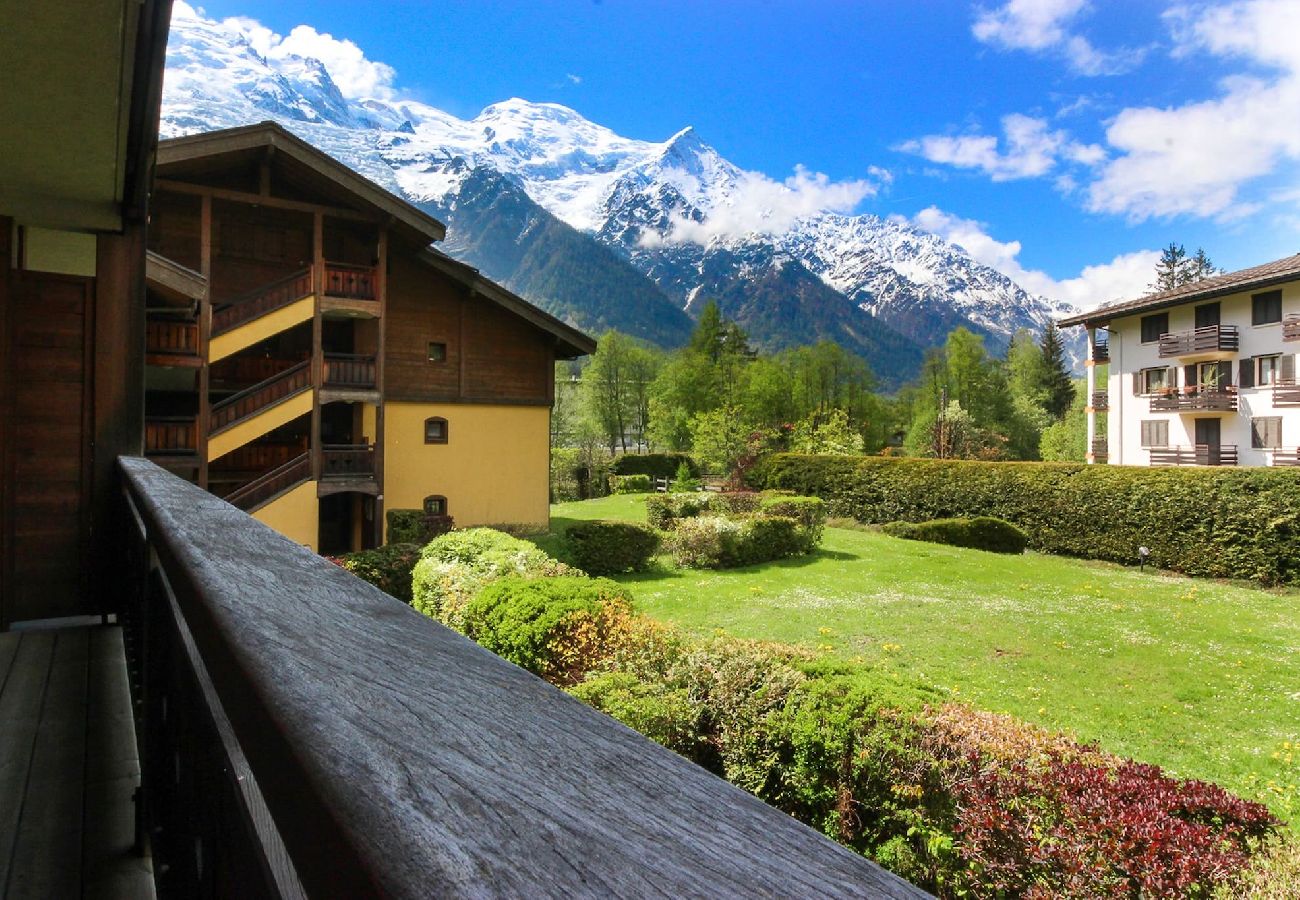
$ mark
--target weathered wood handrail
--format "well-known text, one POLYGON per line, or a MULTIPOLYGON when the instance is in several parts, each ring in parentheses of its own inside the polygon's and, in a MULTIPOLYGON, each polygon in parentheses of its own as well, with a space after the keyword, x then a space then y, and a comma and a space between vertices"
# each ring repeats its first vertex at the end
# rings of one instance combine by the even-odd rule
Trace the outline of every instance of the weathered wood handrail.
POLYGON ((210 420, 213 433, 226 428, 248 417, 273 404, 310 387, 310 360, 305 360, 261 382, 227 397, 212 405, 210 420))
MULTIPOLYGON (((226 724, 239 781, 222 775, 225 758, 202 739, 146 759, 146 786, 178 771, 184 783, 236 783, 240 802, 224 807, 201 791, 175 799, 195 804, 169 819, 156 791, 148 795, 151 820, 173 823, 156 864, 183 866, 174 847, 212 863, 210 835, 254 834, 248 860, 229 853, 204 869, 213 896, 229 896, 239 885, 219 880, 263 874, 262 894, 284 896, 299 883, 306 896, 388 897, 503 896, 924 897, 923 893, 813 830, 456 634, 213 497, 141 459, 121 460, 127 490, 193 656, 212 688, 198 693, 199 710, 226 724), (170 761, 162 773, 149 761, 170 761)), ((147 715, 143 731, 166 738, 165 723, 147 715)), ((162 605, 149 595, 145 611, 162 605)))
POLYGON ((210 468, 213 473, 230 472, 261 472, 281 466, 308 451, 306 437, 297 440, 283 441, 260 441, 243 445, 213 461, 210 468))
POLYGON ((310 295, 313 289, 311 268, 301 270, 228 301, 216 305, 212 317, 212 334, 218 335, 284 306, 310 295))
POLYGON ((1272 402, 1275 407, 1287 407, 1300 405, 1300 385, 1279 383, 1273 386, 1272 393, 1272 402))
POLYGON ((1211 445, 1200 444, 1190 447, 1151 448, 1149 452, 1151 465, 1171 465, 1236 466, 1238 462, 1238 447, 1234 445, 1211 445))
POLYGON ((1181 392, 1175 391, 1151 397, 1149 403, 1150 412, 1236 411, 1238 407, 1238 397, 1236 389, 1230 386, 1221 388, 1209 387, 1201 387, 1181 392))
POLYGON ((1271 451, 1272 465, 1282 467, 1282 466, 1289 467, 1300 466, 1300 448, 1293 448, 1291 449, 1278 449, 1271 451))
POLYGON ((309 452, 304 452, 225 495, 224 500, 244 511, 251 511, 277 495, 309 479, 312 473, 311 456, 309 452))
POLYGON ((332 262, 326 262, 324 276, 325 280, 324 291, 325 296, 351 299, 378 300, 376 270, 373 266, 362 266, 332 262))
POLYGON ((376 385, 376 356, 368 354, 351 354, 325 353, 324 358, 324 367, 323 380, 326 387, 340 387, 373 389, 376 385))
POLYGON ((1166 333, 1159 336, 1158 354, 1161 358, 1182 356, 1197 353, 1225 351, 1234 352, 1239 348, 1239 335, 1237 326, 1211 325, 1187 331, 1166 333))
POLYGON ((324 444, 322 448, 322 478, 361 478, 373 476, 375 472, 374 457, 374 444, 347 445, 324 444))
POLYGON ((1090 447, 1091 452, 1095 458, 1104 459, 1108 456, 1108 439, 1104 437, 1092 439, 1090 447))

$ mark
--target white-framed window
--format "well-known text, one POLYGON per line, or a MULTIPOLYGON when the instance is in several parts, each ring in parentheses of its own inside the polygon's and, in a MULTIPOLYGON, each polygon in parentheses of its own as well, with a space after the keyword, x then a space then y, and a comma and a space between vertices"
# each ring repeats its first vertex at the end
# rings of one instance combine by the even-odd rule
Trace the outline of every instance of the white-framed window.
POLYGON ((1256 371, 1255 386, 1266 386, 1278 383, 1280 355, 1256 357, 1256 371))
POLYGON ((1218 361, 1199 363, 1197 385, 1201 388, 1217 389, 1231 385, 1231 371, 1229 363, 1218 361))
POLYGON ((1164 420, 1142 420, 1141 425, 1141 447, 1146 448, 1168 448, 1168 422, 1164 420))
POLYGON ((1142 369, 1140 382, 1143 394, 1157 394, 1166 392, 1174 387, 1173 378, 1173 370, 1167 367, 1142 369))

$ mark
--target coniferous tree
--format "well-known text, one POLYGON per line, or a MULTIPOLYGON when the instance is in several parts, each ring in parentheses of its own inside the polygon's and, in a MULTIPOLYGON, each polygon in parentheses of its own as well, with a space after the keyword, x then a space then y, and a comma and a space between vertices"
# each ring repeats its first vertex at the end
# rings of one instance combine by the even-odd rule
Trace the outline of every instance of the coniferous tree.
POLYGON ((1155 281, 1149 287, 1155 291, 1165 291, 1174 289, 1182 284, 1182 277, 1187 261, 1185 248, 1180 244, 1173 242, 1161 251, 1161 256, 1156 265, 1156 274, 1155 281))
POLYGON ((1067 363, 1059 332, 1054 323, 1049 321, 1044 331, 1040 347, 1043 360, 1043 380, 1044 407, 1053 418, 1059 420, 1069 409, 1074 399, 1074 391, 1073 380, 1067 363))

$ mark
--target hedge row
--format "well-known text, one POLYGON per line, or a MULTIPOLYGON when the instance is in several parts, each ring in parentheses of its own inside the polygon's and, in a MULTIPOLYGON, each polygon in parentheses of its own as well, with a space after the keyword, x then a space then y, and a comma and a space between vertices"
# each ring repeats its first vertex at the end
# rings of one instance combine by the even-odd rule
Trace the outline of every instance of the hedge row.
POLYGON ((572 524, 565 533, 565 544, 573 561, 586 573, 600 576, 647 570, 660 544, 659 534, 653 529, 638 523, 613 521, 591 521, 572 524))
POLYGON ((748 473, 753 487, 789 489, 827 499, 832 515, 878 524, 899 520, 916 522, 955 517, 989 516, 1009 521, 1027 533, 1031 547, 1040 551, 1133 564, 1139 561, 1139 546, 1149 548, 1151 564, 1197 576, 1244 578, 1271 584, 1300 582, 1300 471, 1254 468, 1155 468, 1073 464, 986 462, 776 454, 760 460, 748 473))
POLYGON ((646 475, 651 477, 672 478, 676 477, 680 466, 684 463, 688 468, 692 477, 699 477, 700 471, 698 464, 686 454, 675 454, 649 453, 651 454, 625 454, 616 458, 612 466, 612 472, 616 475, 646 475))
POLYGON ((1003 520, 989 517, 938 519, 920 523, 897 521, 883 525, 884 532, 900 538, 1010 554, 1022 554, 1027 546, 1028 538, 1024 531, 1003 520))

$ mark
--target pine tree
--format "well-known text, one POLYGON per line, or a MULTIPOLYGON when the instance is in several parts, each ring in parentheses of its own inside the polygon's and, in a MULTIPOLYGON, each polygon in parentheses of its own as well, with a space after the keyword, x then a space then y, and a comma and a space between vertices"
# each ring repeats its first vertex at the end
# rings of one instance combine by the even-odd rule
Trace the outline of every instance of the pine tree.
POLYGON ((1074 399, 1073 380, 1066 362, 1064 351, 1059 332, 1054 323, 1049 321, 1044 331, 1041 344, 1043 363, 1044 380, 1042 385, 1045 396, 1044 407, 1054 419, 1060 420, 1069 409, 1074 399))
POLYGON ((1208 257, 1202 248, 1198 248, 1195 255, 1186 261, 1185 269, 1186 277, 1183 283, 1195 282, 1222 273, 1222 269, 1217 268, 1208 257))
POLYGON ((1160 259, 1156 265, 1156 281, 1149 286, 1152 290, 1159 291, 1172 290, 1184 283, 1181 279, 1187 262, 1186 251, 1182 245, 1173 242, 1162 250, 1160 259))

